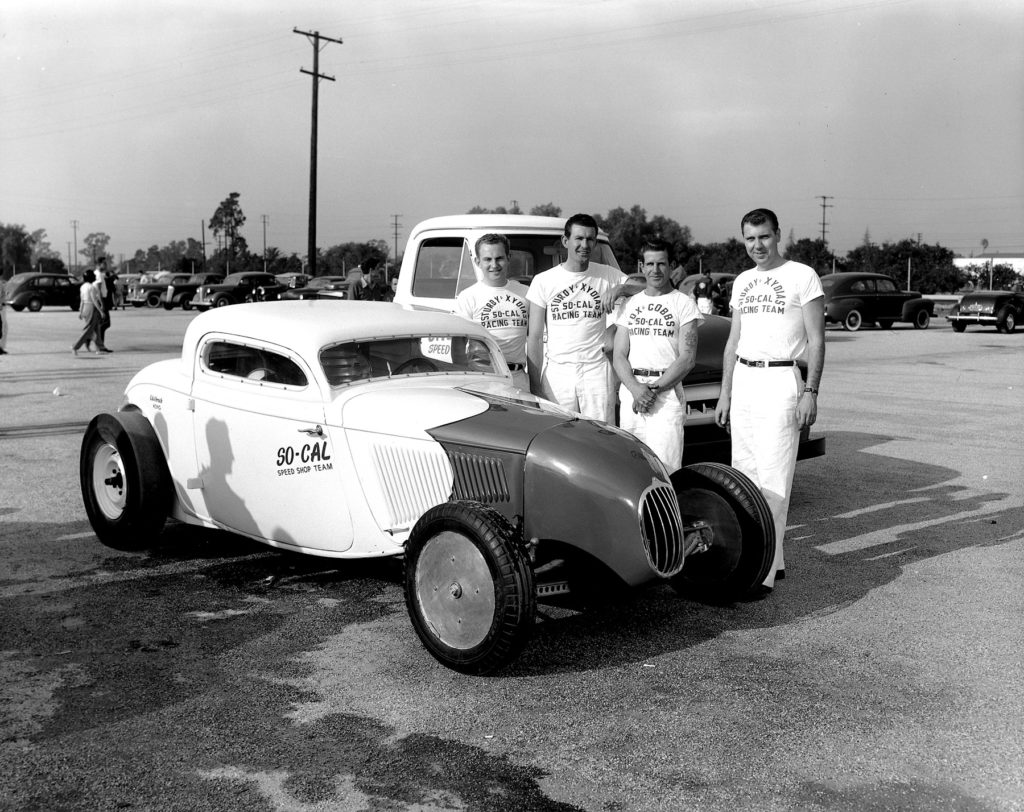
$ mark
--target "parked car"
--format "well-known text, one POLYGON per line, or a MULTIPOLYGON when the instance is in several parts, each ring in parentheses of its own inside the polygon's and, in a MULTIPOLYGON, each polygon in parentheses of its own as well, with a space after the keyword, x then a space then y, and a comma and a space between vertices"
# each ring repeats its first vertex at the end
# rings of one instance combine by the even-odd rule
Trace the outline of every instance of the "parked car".
POLYGON ((1024 293, 1007 291, 974 291, 964 295, 958 304, 956 304, 946 316, 955 332, 965 332, 967 325, 993 326, 1001 333, 1013 333, 1024 316, 1024 293))
POLYGON ((289 289, 305 287, 313 277, 303 273, 289 272, 290 273, 277 274, 275 277, 278 283, 289 289))
MULTIPOLYGON (((395 296, 396 302, 419 308, 453 311, 455 294, 477 281, 470 250, 476 239, 489 231, 505 234, 510 240, 512 253, 508 276, 528 285, 535 275, 565 261, 565 249, 561 242, 565 220, 561 218, 517 215, 454 215, 425 220, 412 228, 404 253, 395 296)), ((729 319, 709 315, 700 326, 696 364, 684 381, 687 409, 685 428, 684 463, 704 461, 727 462, 731 461, 731 437, 715 423, 715 410, 721 390, 723 354, 730 327, 729 319)), ((799 458, 805 459, 825 455, 825 437, 812 438, 805 428, 801 434, 799 458)), ((606 233, 601 231, 592 256, 592 261, 619 267, 606 233)), ((642 275, 636 275, 636 287, 627 292, 638 291, 645 285, 642 275)))
POLYGON ((309 279, 307 286, 287 289, 280 294, 281 300, 298 299, 312 299, 321 298, 321 294, 329 291, 337 293, 347 293, 349 285, 347 276, 322 276, 309 279))
POLYGON ((87 515, 100 541, 121 550, 152 546, 168 515, 183 523, 230 531, 284 550, 332 558, 405 557, 404 594, 412 624, 427 650, 444 665, 469 673, 487 673, 511 661, 526 643, 534 625, 537 602, 580 596, 606 601, 610 585, 633 587, 659 582, 728 600, 742 596, 761 582, 772 562, 775 539, 770 509, 755 484, 726 465, 701 463, 669 474, 653 452, 625 431, 582 417, 517 389, 496 342, 481 326, 447 313, 417 311, 386 302, 290 301, 225 308, 198 315, 187 327, 180 358, 156 362, 133 376, 119 411, 95 415, 83 436, 79 480, 87 515))
POLYGON ((217 284, 223 282, 225 275, 218 273, 198 273, 190 275, 185 282, 180 282, 177 277, 171 280, 160 297, 160 301, 164 308, 169 310, 179 306, 186 311, 192 309, 192 302, 199 287, 208 284, 217 284))
POLYGON ((240 303, 274 300, 287 288, 278 282, 273 274, 258 272, 239 272, 227 275, 221 283, 201 285, 192 301, 193 306, 200 310, 240 303))
POLYGON ((134 307, 143 307, 156 308, 161 307, 168 285, 185 285, 192 276, 187 273, 161 272, 154 275, 142 275, 133 283, 129 284, 126 302, 134 307))
POLYGON ((130 287, 138 283, 142 275, 138 273, 117 274, 114 285, 114 304, 115 308, 122 308, 126 307, 130 287))
MULTIPOLYGON (((729 302, 731 296, 732 284, 738 274, 716 272, 709 274, 717 293, 711 298, 715 314, 723 316, 730 316, 730 310, 729 302)), ((691 274, 683 279, 677 287, 680 291, 693 296, 695 286, 701 274, 691 274)))
POLYGON ((11 276, 6 283, 6 294, 5 303, 16 311, 23 311, 26 307, 29 311, 38 312, 44 306, 54 306, 69 307, 73 310, 78 310, 80 303, 79 289, 82 281, 64 274, 55 274, 32 272, 24 272, 11 276))
POLYGON ((891 277, 881 274, 861 272, 842 272, 822 276, 826 323, 840 323, 847 331, 858 331, 865 324, 877 323, 880 328, 889 329, 898 321, 912 323, 915 329, 927 329, 934 314, 934 302, 924 298, 921 293, 914 291, 900 291, 891 277))

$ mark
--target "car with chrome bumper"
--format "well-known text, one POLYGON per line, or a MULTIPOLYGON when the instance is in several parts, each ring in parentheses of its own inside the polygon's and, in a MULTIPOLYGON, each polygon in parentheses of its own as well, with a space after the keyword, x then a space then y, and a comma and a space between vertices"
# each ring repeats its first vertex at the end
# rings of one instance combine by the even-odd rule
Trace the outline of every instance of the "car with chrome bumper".
POLYGON ((1024 293, 1011 291, 975 291, 964 295, 958 303, 954 305, 946 317, 955 332, 964 332, 968 326, 980 326, 993 327, 1001 333, 1013 333, 1024 317, 1024 293))
POLYGON ((669 473, 645 444, 613 426, 588 420, 518 389, 494 339, 481 327, 451 314, 410 310, 391 303, 316 300, 243 305, 199 314, 187 327, 180 357, 151 364, 131 378, 120 410, 95 415, 84 434, 80 456, 80 482, 86 513, 100 542, 122 550, 153 546, 168 516, 187 524, 230 531, 280 549, 337 559, 404 556, 404 597, 413 627, 427 650, 444 665, 468 673, 488 673, 509 664, 528 642, 541 601, 606 601, 610 588, 669 582, 679 590, 723 600, 739 599, 760 584, 773 560, 775 540, 770 510, 756 485, 729 466, 704 462, 669 473))
POLYGON ((839 324, 847 331, 856 332, 866 325, 876 323, 881 329, 891 329, 896 322, 910 322, 915 329, 927 329, 934 314, 935 303, 916 291, 901 291, 892 278, 884 274, 861 272, 840 272, 821 276, 821 283, 824 293, 825 318, 827 323, 839 324))

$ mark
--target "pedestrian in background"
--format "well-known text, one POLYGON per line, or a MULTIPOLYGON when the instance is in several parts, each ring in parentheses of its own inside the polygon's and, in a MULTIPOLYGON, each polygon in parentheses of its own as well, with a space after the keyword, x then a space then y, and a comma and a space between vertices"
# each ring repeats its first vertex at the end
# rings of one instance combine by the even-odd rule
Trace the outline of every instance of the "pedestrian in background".
POLYGON ((824 366, 824 293, 817 273, 809 266, 784 259, 779 252, 781 236, 776 213, 766 209, 754 209, 741 219, 741 230, 746 250, 756 267, 742 272, 734 282, 730 302, 732 309, 731 328, 724 353, 722 388, 715 415, 717 424, 730 429, 732 444, 732 466, 752 479, 761 490, 773 513, 776 541, 774 561, 762 587, 762 595, 771 591, 777 578, 785 577, 783 543, 801 430, 816 422, 818 388, 824 366), (795 361, 806 352, 808 370, 804 382, 795 361))
POLYGON ((95 283, 97 274, 92 270, 87 270, 83 276, 83 282, 80 288, 80 302, 79 319, 84 322, 82 333, 71 349, 73 354, 77 356, 79 349, 84 348, 89 349, 95 342, 97 355, 105 351, 103 344, 98 332, 103 313, 103 306, 100 293, 95 283))
POLYGON ((106 333, 111 324, 110 315, 114 305, 114 283, 117 275, 108 269, 106 257, 101 257, 94 272, 96 278, 94 283, 98 291, 102 307, 102 313, 97 332, 97 344, 101 352, 109 353, 113 351, 106 347, 106 333))
POLYGON ((6 347, 8 336, 8 330, 9 330, 5 303, 6 297, 6 284, 4 280, 0 278, 0 355, 6 354, 6 347))

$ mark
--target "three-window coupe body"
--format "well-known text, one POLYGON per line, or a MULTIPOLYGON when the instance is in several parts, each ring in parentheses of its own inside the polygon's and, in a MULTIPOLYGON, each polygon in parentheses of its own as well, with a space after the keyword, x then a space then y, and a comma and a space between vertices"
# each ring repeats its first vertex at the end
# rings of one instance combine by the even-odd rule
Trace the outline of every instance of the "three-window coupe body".
POLYGON ((445 666, 480 674, 504 665, 516 655, 530 635, 538 601, 572 594, 602 595, 605 584, 636 586, 665 579, 683 591, 704 591, 721 598, 739 597, 759 585, 774 555, 774 529, 767 503, 750 480, 725 465, 703 462, 670 474, 645 445, 616 427, 584 419, 516 388, 498 346, 484 328, 451 314, 408 309, 395 304, 313 300, 241 305, 200 314, 187 326, 180 358, 153 363, 130 380, 121 410, 95 416, 83 437, 80 474, 86 511, 101 542, 118 548, 139 549, 153 544, 167 518, 244 535, 277 548, 336 558, 405 556, 405 597, 412 622, 425 647, 445 666))

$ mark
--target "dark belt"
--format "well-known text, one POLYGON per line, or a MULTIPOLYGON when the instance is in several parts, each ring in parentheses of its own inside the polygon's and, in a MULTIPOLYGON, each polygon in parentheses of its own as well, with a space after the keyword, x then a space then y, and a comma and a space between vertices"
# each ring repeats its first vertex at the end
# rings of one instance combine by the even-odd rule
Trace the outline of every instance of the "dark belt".
POLYGON ((788 367, 796 365, 796 361, 792 360, 750 360, 737 356, 737 360, 746 366, 762 368, 769 367, 788 367))
POLYGON ((638 369, 631 369, 633 376, 659 376, 663 374, 664 370, 638 369))
POLYGON ((507 365, 510 371, 522 371, 526 369, 526 365, 522 363, 508 363, 507 365))

